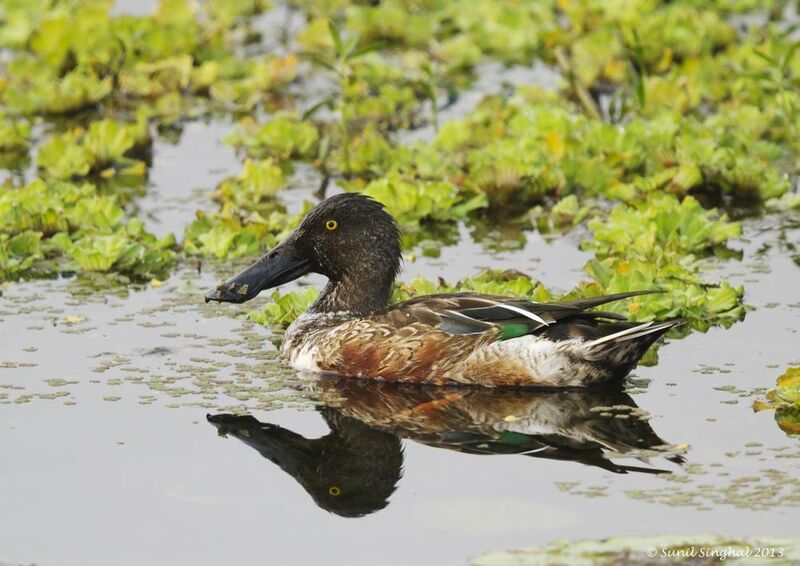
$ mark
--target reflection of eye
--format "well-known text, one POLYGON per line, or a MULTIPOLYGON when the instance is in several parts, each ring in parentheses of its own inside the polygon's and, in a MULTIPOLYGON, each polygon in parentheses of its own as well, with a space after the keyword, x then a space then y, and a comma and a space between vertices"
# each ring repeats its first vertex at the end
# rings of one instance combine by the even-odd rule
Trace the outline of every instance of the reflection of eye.
POLYGON ((337 486, 330 486, 328 490, 329 494, 335 497, 335 496, 339 496, 341 492, 341 489, 337 486))
POLYGON ((326 229, 330 231, 336 230, 338 226, 338 222, 336 220, 330 219, 332 220, 328 220, 325 224, 326 229))

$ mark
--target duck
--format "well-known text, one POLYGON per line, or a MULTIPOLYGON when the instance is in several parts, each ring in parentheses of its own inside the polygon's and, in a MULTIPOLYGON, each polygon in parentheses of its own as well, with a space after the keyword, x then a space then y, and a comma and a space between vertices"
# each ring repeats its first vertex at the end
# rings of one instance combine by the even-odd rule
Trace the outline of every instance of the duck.
POLYGON ((669 475, 673 471, 651 464, 650 459, 664 459, 678 467, 686 463, 682 455, 658 436, 631 397, 617 383, 595 388, 560 388, 556 389, 432 387, 421 384, 390 383, 333 376, 310 376, 302 381, 304 394, 313 401, 330 432, 312 439, 274 423, 262 421, 253 416, 224 413, 207 415, 207 419, 221 437, 232 437, 248 445, 296 480, 320 508, 343 517, 361 517, 385 508, 400 482, 404 465, 403 441, 412 441, 427 447, 484 457, 524 457, 541 462, 554 461, 571 462, 615 474, 669 475), (638 459, 644 465, 614 461, 620 459, 638 459))
POLYGON ((281 347, 282 360, 298 370, 396 382, 444 385, 547 387, 585 387, 623 380, 655 341, 683 321, 677 320, 633 322, 616 313, 593 310, 600 305, 658 291, 643 290, 543 304, 521 298, 464 292, 420 296, 390 305, 392 289, 402 263, 401 233, 394 219, 380 202, 359 193, 340 193, 324 200, 312 208, 290 235, 260 259, 206 294, 205 301, 240 303, 253 299, 262 291, 283 285, 309 273, 322 274, 328 281, 312 305, 286 329, 281 347))

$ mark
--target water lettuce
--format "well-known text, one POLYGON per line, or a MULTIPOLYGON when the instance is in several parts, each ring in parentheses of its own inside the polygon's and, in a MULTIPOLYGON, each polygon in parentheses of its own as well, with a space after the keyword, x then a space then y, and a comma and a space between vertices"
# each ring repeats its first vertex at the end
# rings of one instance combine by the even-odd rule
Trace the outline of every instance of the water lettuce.
POLYGON ((137 219, 126 219, 126 213, 113 196, 99 194, 96 186, 89 183, 77 184, 61 181, 36 179, 24 186, 7 185, 0 194, 0 237, 3 249, 0 253, 0 280, 17 278, 35 269, 42 274, 56 270, 100 272, 113 271, 141 280, 166 276, 177 260, 174 236, 159 239, 146 231, 142 222, 137 219))
POLYGON ((41 233, 30 231, 26 231, 11 237, 6 234, 0 234, 0 281, 15 279, 31 269, 36 261, 43 257, 40 244, 41 233))
POLYGON ((282 169, 270 158, 260 161, 246 160, 243 167, 243 171, 237 176, 227 178, 219 184, 214 194, 214 199, 220 202, 230 202, 239 207, 251 210, 263 209, 262 202, 268 207, 274 207, 274 198, 278 192, 286 183, 282 169))
POLYGON ((176 255, 172 250, 176 243, 173 235, 159 239, 145 231, 141 222, 137 219, 132 219, 111 234, 87 234, 72 238, 64 232, 59 233, 50 239, 50 243, 69 256, 75 264, 65 263, 64 269, 74 268, 87 272, 106 272, 111 271, 142 280, 165 277, 176 260, 176 255))
POLYGON ((146 172, 146 164, 141 160, 133 157, 149 147, 151 140, 146 122, 124 124, 109 119, 92 122, 87 129, 77 128, 62 134, 55 134, 42 144, 35 160, 42 173, 59 180, 78 179, 92 175, 96 175, 106 178, 118 176, 144 176, 146 172))
POLYGON ((743 287, 731 287, 727 282, 709 283, 701 277, 702 257, 707 256, 741 234, 741 226, 712 210, 704 210, 694 198, 687 197, 681 202, 675 196, 659 194, 636 206, 622 204, 614 208, 606 218, 595 218, 588 223, 594 238, 583 242, 582 247, 595 252, 596 258, 587 263, 585 270, 593 281, 583 286, 580 292, 590 294, 604 294, 643 289, 660 289, 664 293, 639 297, 632 301, 609 307, 636 320, 648 320, 681 317, 698 329, 705 330, 712 324, 728 324, 744 316, 743 287))
POLYGON ((583 248, 594 251, 600 259, 615 255, 633 259, 640 259, 662 265, 673 263, 692 255, 707 255, 717 246, 741 235, 741 223, 729 222, 725 214, 720 215, 714 210, 706 210, 693 197, 687 197, 680 201, 674 196, 656 193, 645 202, 632 205, 617 205, 606 218, 595 217, 587 224, 593 235, 593 239, 583 243, 583 248))
POLYGON ((362 188, 356 184, 348 184, 344 187, 367 195, 384 204, 389 212, 404 230, 419 230, 421 222, 443 222, 464 219, 469 212, 486 206, 486 200, 483 194, 464 200, 454 185, 446 182, 406 181, 396 174, 391 174, 386 177, 372 181, 362 188))
POLYGON ((790 367, 777 380, 775 389, 768 391, 765 400, 754 401, 753 407, 755 411, 768 410, 774 410, 776 423, 785 432, 790 435, 800 435, 800 367, 790 367))
POLYGON ((311 206, 308 202, 302 212, 295 216, 289 215, 279 208, 273 210, 268 214, 264 215, 238 208, 230 204, 224 204, 220 210, 210 214, 198 210, 196 219, 184 231, 184 250, 187 254, 211 257, 219 259, 252 256, 256 255, 275 245, 287 236, 296 226, 311 206))
POLYGON ((14 153, 27 152, 30 145, 31 131, 31 125, 28 120, 16 118, 0 113, 0 152, 4 155, 8 153, 14 153))
POLYGON ((302 121, 290 115, 283 115, 274 118, 261 126, 251 119, 241 121, 239 130, 227 136, 224 141, 242 150, 249 156, 253 158, 260 158, 271 157, 279 161, 297 158, 302 159, 308 159, 314 156, 316 151, 319 135, 315 126, 307 121, 302 121))

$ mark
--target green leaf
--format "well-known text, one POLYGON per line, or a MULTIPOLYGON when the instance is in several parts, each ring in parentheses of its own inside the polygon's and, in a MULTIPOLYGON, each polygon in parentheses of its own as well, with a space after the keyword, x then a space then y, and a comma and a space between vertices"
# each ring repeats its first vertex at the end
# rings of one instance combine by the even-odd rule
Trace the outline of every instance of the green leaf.
POLYGON ((335 49, 338 57, 343 57, 343 47, 340 32, 337 25, 332 20, 328 22, 328 27, 330 35, 334 43, 335 49))

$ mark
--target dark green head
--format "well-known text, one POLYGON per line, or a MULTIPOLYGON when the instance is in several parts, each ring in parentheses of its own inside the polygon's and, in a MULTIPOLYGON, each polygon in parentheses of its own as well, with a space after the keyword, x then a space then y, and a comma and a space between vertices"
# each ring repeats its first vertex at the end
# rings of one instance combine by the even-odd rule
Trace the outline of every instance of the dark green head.
POLYGON ((295 231, 284 241, 255 263, 207 294, 206 301, 241 303, 255 297, 260 291, 278 286, 311 272, 322 274, 330 280, 315 306, 317 311, 347 310, 352 311, 368 311, 380 309, 387 304, 393 282, 399 270, 401 257, 400 234, 394 221, 381 204, 369 197, 353 193, 344 193, 327 198, 309 212, 295 231))

